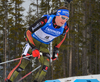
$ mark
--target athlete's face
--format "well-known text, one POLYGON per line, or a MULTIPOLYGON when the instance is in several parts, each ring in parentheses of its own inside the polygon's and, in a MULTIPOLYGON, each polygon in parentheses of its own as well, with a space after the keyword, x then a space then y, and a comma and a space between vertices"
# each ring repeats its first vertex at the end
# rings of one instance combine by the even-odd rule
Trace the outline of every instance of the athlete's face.
POLYGON ((61 16, 56 16, 55 21, 58 26, 62 26, 66 21, 68 21, 69 18, 67 16, 59 15, 61 16))

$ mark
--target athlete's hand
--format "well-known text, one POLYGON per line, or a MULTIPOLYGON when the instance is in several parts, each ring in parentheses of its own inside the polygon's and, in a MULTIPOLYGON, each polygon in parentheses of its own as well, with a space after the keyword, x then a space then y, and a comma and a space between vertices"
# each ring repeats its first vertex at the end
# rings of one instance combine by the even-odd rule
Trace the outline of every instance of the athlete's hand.
POLYGON ((0 64, 2 62, 0 58, 0 64))
POLYGON ((53 52, 52 60, 56 60, 58 57, 58 55, 59 51, 57 47, 54 47, 53 52))
POLYGON ((38 57, 39 58, 40 57, 40 53, 38 49, 36 47, 32 49, 32 56, 34 57, 38 57))

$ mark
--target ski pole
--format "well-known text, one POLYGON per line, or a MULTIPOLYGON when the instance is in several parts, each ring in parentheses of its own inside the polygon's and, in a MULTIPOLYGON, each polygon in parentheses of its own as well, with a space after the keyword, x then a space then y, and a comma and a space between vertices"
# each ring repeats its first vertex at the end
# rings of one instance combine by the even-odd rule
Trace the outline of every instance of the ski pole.
POLYGON ((32 73, 41 67, 41 65, 39 65, 39 66, 27 74, 17 81, 19 82, 25 78, 32 73))
POLYGON ((29 57, 33 55, 29 55, 29 56, 22 57, 14 59, 7 61, 0 63, 0 65, 11 62, 19 60, 19 59, 29 57))

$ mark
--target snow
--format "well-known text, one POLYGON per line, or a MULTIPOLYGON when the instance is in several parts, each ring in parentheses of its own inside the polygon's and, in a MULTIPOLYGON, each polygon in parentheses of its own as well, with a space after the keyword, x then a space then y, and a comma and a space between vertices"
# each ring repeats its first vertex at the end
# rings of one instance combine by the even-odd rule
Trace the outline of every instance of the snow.
MULTIPOLYGON (((47 80, 45 82, 83 82, 83 81, 75 81, 76 79, 88 79, 89 80, 89 79, 92 79, 92 80, 90 80, 89 82, 100 82, 100 74, 96 74, 96 75, 87 75, 87 76, 74 76, 75 77, 61 78, 61 79, 56 79, 56 80, 47 80), (95 80, 95 81, 92 81, 92 80, 95 80), (98 81, 96 81, 97 79, 98 81)), ((84 81, 84 82, 88 82, 88 81, 84 81)))

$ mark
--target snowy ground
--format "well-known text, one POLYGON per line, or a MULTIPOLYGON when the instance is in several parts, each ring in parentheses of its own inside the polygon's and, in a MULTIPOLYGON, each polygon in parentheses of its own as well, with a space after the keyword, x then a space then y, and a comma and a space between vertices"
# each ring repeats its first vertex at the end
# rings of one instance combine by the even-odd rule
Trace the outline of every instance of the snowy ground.
POLYGON ((95 74, 97 75, 93 75, 83 76, 78 76, 66 78, 61 79, 49 80, 44 81, 46 82, 100 82, 100 74, 95 74), (88 81, 87 80, 85 81, 77 81, 79 80, 75 81, 76 79, 80 79, 78 80, 83 79, 88 79, 88 81), (90 80, 91 79, 93 80, 90 80))

